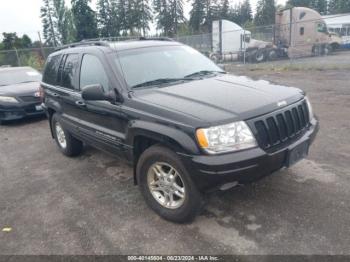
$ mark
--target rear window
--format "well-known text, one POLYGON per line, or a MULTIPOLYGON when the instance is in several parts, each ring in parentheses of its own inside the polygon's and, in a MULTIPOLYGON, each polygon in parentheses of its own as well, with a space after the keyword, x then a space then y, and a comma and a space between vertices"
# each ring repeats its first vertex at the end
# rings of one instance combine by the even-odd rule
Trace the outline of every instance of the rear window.
POLYGON ((55 55, 57 56, 53 56, 49 57, 47 61, 43 78, 43 82, 52 85, 57 85, 57 74, 61 59, 61 55, 55 55))

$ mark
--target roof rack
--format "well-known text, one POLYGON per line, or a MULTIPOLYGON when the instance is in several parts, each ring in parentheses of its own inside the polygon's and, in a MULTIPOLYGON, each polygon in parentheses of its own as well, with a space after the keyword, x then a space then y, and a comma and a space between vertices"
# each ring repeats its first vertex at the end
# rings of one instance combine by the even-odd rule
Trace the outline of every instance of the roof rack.
MULTIPOLYGON (((77 47, 82 46, 109 46, 108 41, 113 41, 112 38, 99 38, 101 39, 83 40, 82 41, 61 46, 56 48, 55 51, 63 50, 64 49, 77 47)), ((174 41, 172 38, 166 37, 138 37, 129 39, 125 40, 127 41, 138 41, 136 40, 143 41, 153 41, 151 40, 158 41, 169 41, 173 42, 174 41)))
POLYGON ((81 42, 71 43, 72 44, 63 45, 61 46, 56 48, 55 51, 64 50, 62 49, 72 48, 80 46, 109 46, 107 42, 106 41, 88 40, 82 40, 81 42))
POLYGON ((139 40, 142 41, 149 40, 164 41, 173 41, 171 42, 175 41, 171 38, 167 37, 139 37, 139 40))

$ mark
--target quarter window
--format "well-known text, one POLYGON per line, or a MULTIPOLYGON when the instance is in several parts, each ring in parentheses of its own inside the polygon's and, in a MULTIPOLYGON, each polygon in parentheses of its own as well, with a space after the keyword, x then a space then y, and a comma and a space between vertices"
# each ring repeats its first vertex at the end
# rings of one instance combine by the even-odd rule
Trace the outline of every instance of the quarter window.
POLYGON ((109 83, 107 75, 101 62, 97 57, 92 55, 86 54, 83 58, 81 69, 80 78, 80 87, 81 91, 85 86, 91 85, 98 84, 100 84, 103 88, 106 93, 109 89, 109 83))
POLYGON ((61 55, 57 55, 49 58, 46 64, 45 70, 43 78, 43 82, 52 85, 57 85, 57 76, 58 68, 60 64, 61 59, 61 55))
POLYGON ((78 72, 79 64, 79 55, 77 54, 69 54, 66 59, 64 67, 62 74, 62 86, 71 89, 78 89, 76 83, 76 76, 78 72))

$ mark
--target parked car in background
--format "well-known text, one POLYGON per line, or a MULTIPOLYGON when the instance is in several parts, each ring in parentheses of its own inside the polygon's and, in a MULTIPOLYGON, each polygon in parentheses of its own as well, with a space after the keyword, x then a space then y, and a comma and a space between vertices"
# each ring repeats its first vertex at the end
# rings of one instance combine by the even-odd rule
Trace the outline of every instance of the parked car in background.
POLYGON ((19 119, 31 116, 43 115, 44 113, 41 105, 40 94, 40 83, 42 76, 38 71, 30 67, 0 67, 0 123, 6 121, 19 119))
POLYGON ((202 206, 202 193, 215 189, 226 190, 242 183, 249 183, 282 168, 291 166, 305 157, 318 129, 318 121, 313 115, 311 106, 304 92, 299 89, 271 84, 265 81, 256 81, 243 77, 227 74, 209 59, 190 47, 171 41, 140 40, 121 42, 83 42, 64 47, 50 55, 47 60, 42 81, 44 108, 47 113, 52 134, 61 152, 68 156, 76 156, 82 152, 83 142, 126 159, 134 168, 134 182, 138 184, 146 202, 159 215, 171 221, 180 222, 188 221, 194 218, 202 206))

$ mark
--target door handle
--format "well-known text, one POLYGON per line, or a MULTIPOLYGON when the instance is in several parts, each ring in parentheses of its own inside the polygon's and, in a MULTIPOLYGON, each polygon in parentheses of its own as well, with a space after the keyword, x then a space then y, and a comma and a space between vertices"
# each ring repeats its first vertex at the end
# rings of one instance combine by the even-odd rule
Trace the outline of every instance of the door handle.
POLYGON ((76 105, 80 107, 85 107, 86 105, 84 101, 79 100, 75 102, 76 105))

